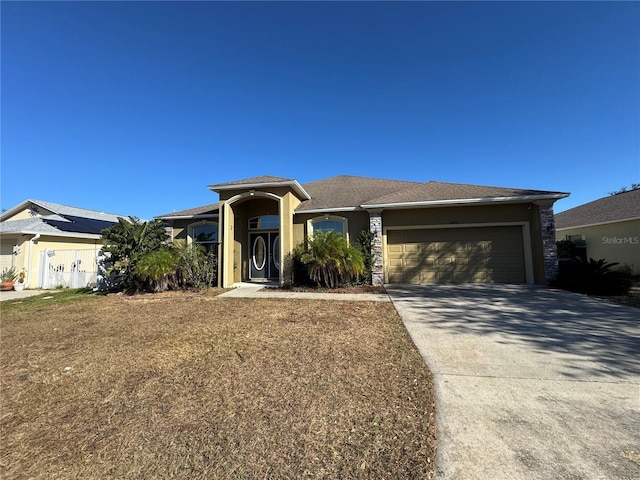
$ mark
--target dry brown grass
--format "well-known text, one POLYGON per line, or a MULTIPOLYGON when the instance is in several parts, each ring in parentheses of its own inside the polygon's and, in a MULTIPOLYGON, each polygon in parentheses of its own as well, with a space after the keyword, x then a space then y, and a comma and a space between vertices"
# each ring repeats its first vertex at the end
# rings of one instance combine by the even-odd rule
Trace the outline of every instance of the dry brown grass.
POLYGON ((62 305, 3 308, 0 326, 2 382, 0 478, 20 478, 247 478, 432 478, 434 457, 434 407, 430 374, 409 339, 391 303, 266 299, 226 299, 207 294, 174 293, 131 297, 114 296, 62 305))

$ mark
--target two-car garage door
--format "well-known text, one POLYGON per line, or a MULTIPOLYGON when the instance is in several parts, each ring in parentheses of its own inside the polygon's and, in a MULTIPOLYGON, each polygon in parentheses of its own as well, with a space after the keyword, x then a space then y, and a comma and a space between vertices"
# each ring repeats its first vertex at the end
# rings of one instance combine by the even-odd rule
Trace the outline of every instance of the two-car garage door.
POLYGON ((524 283, 526 278, 522 226, 502 226, 400 230, 387 230, 387 270, 389 283, 524 283))

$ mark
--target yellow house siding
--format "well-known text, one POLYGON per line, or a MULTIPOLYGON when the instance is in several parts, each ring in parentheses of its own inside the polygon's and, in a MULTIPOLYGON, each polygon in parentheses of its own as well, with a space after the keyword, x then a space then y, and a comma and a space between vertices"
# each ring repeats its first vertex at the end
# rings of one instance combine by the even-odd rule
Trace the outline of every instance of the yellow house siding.
POLYGON ((0 247, 0 270, 9 269, 15 265, 15 256, 13 253, 14 241, 7 239, 3 238, 0 247))
POLYGON ((4 235, 0 246, 2 254, 0 262, 0 269, 15 267, 17 272, 21 272, 24 268, 26 272, 29 267, 28 263, 30 243, 29 241, 34 235, 4 235), (14 247, 18 248, 14 254, 14 247))
POLYGON ((586 243, 587 258, 604 259, 608 262, 616 262, 630 267, 635 275, 640 275, 640 219, 588 227, 572 228, 556 230, 556 240, 564 240, 571 235, 583 235, 586 243))
POLYGON ((1 247, 2 253, 2 265, 15 266, 17 271, 25 269, 27 276, 27 283, 26 288, 38 288, 39 273, 41 267, 40 256, 41 252, 48 250, 52 251, 73 250, 91 250, 94 252, 93 259, 102 246, 101 240, 93 239, 70 239, 47 236, 42 236, 37 241, 32 242, 33 235, 12 238, 3 238, 1 247), (13 248, 16 244, 19 248, 17 254, 13 255, 13 248))
MULTIPOLYGON (((17 212, 4 220, 5 221, 10 221, 28 219, 33 217, 29 208, 27 207, 17 212)), ((38 206, 38 215, 36 216, 52 215, 53 212, 38 206)))

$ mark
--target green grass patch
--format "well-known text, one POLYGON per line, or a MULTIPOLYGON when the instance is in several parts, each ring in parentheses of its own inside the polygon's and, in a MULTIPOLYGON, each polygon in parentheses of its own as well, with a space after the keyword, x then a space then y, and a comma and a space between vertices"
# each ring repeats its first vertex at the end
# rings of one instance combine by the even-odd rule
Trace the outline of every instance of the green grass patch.
POLYGON ((65 289, 51 290, 39 295, 12 300, 6 300, 0 303, 0 309, 5 315, 10 312, 50 306, 89 301, 99 298, 100 295, 93 293, 92 288, 82 288, 78 289, 65 289))

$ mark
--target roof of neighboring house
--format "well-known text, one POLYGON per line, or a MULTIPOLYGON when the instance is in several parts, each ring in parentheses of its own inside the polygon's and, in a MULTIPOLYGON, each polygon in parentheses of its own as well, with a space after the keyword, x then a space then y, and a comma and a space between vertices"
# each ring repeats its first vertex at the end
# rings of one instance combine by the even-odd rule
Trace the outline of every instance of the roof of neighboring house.
POLYGON ((112 222, 117 222, 118 217, 126 217, 128 216, 118 215, 102 212, 69 206, 61 204, 38 200, 28 199, 0 214, 0 221, 5 221, 5 219, 26 208, 31 204, 35 218, 38 214, 38 206, 46 210, 62 216, 70 216, 81 217, 89 219, 104 220, 112 222))
POLYGON ((215 203, 208 205, 202 206, 184 210, 170 213, 158 216, 155 218, 166 219, 172 219, 195 218, 200 217, 217 215, 219 208, 219 203, 215 203))
POLYGON ((556 229, 563 229, 588 226, 629 220, 640 219, 640 189, 636 189, 630 191, 617 194, 606 197, 581 205, 555 215, 555 221, 556 229))
POLYGON ((0 214, 0 234, 38 234, 67 237, 98 238, 102 230, 116 223, 118 218, 122 216, 38 200, 28 199, 0 214), (26 209, 30 211, 31 217, 12 221, 11 217, 26 209))
POLYGON ((38 233, 45 234, 55 234, 59 232, 55 227, 51 226, 44 222, 38 217, 24 219, 11 221, 6 221, 0 222, 0 234, 9 234, 16 233, 14 234, 30 233, 34 234, 38 233))

